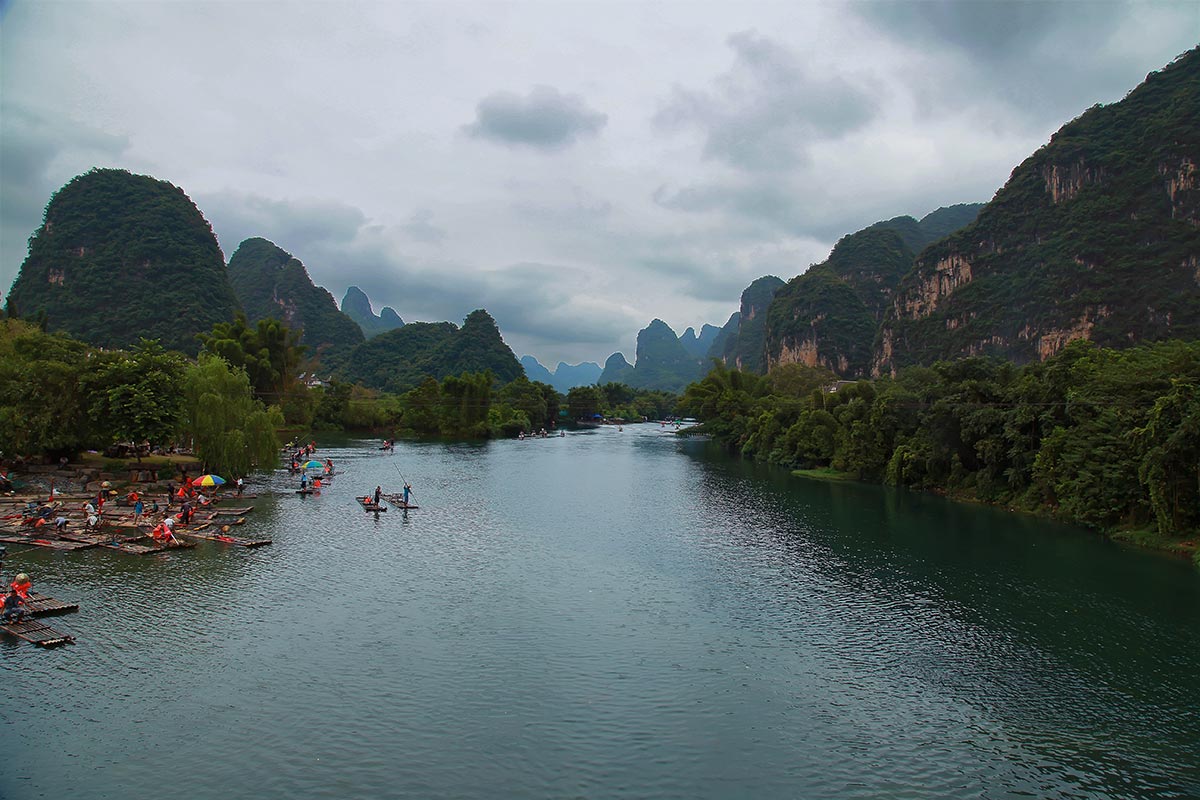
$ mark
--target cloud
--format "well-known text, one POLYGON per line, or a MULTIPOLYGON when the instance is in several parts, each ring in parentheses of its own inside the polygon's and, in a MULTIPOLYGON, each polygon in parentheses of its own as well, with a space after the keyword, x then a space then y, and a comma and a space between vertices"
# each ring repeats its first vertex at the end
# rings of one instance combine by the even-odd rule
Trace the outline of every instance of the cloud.
POLYGON ((559 150, 574 144, 580 137, 597 135, 609 121, 607 115, 589 109, 582 98, 576 95, 564 95, 551 86, 535 86, 525 99, 511 92, 497 92, 480 100, 476 109, 476 120, 463 128, 470 136, 512 146, 523 146, 545 151, 559 150))
POLYGON ((197 195, 194 199, 212 226, 228 259, 241 242, 250 237, 264 237, 304 261, 300 254, 317 246, 328 247, 344 246, 352 242, 367 222, 365 214, 358 208, 344 203, 322 200, 281 200, 241 191, 222 191, 197 195))
POLYGON ((854 84, 848 74, 826 74, 805 63, 786 46, 751 30, 731 35, 726 41, 736 57, 732 69, 714 79, 711 90, 696 90, 677 86, 655 116, 655 123, 665 131, 698 128, 704 137, 704 156, 741 170, 762 171, 790 168, 808 161, 812 143, 838 138, 870 122, 877 114, 880 106, 871 89, 854 84))
POLYGON ((972 107, 981 123, 1013 127, 1058 127, 1095 102, 1118 101, 1132 86, 1131 77, 1163 66, 1163 51, 1175 40, 1178 53, 1194 45, 1197 17, 1195 0, 1137 3, 1124 0, 1079 0, 1075 2, 1012 2, 1008 0, 930 0, 912 3, 861 2, 850 7, 878 33, 911 52, 897 63, 906 64, 904 78, 924 114, 931 116, 972 107))
POLYGON ((445 230, 433 224, 433 212, 428 209, 419 209, 412 214, 407 222, 399 226, 399 230, 403 231, 412 241, 428 244, 439 244, 445 240, 447 234, 445 230))

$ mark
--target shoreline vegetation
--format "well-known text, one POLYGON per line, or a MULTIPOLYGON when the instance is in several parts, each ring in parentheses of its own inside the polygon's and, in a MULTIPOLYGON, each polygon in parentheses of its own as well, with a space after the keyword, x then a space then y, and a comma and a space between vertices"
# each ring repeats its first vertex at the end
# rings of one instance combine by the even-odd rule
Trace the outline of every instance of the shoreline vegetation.
POLYGON ((994 358, 976 357, 901 370, 896 376, 853 382, 839 381, 826 369, 793 364, 777 367, 763 377, 717 366, 702 380, 686 388, 678 410, 701 421, 693 433, 705 433, 731 453, 786 468, 802 477, 827 480, 849 479, 932 492, 954 499, 1044 516, 1099 531, 1114 540, 1189 556, 1200 567, 1200 350, 1200 342, 1166 341, 1123 350, 1104 349, 1080 339, 1047 360, 1020 365, 994 358))
POLYGON ((845 382, 823 368, 792 364, 774 367, 766 376, 729 369, 718 362, 704 378, 687 386, 682 396, 613 383, 572 388, 566 395, 523 376, 502 384, 490 370, 426 378, 400 395, 335 381, 308 387, 298 377, 312 368, 293 334, 274 319, 251 326, 242 319, 216 326, 194 359, 146 339, 126 350, 104 350, 11 317, 0 322, 0 432, 0 461, 10 470, 19 460, 80 461, 96 472, 116 466, 161 480, 168 465, 173 476, 183 462, 197 471, 238 476, 276 467, 283 436, 298 432, 346 431, 405 438, 488 439, 609 420, 695 418, 700 424, 679 433, 709 436, 732 454, 786 468, 799 477, 892 485, 1049 517, 1101 531, 1118 541, 1185 554, 1200 562, 1200 342, 1169 341, 1118 351, 1078 340, 1045 361, 1019 365, 993 358, 977 357, 902 370, 894 377, 845 382), (183 443, 194 458, 145 455, 183 443), (142 443, 140 461, 130 450, 133 442, 142 443))

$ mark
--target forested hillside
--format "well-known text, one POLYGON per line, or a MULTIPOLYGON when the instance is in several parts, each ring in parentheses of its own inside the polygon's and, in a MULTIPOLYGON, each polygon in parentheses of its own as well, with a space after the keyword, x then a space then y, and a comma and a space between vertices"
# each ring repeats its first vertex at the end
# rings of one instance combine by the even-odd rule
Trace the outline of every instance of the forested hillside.
POLYGON ((926 250, 896 291, 874 353, 874 371, 887 374, 902 366, 976 354, 992 354, 1022 362, 1046 358, 1074 339, 1086 338, 1111 348, 1171 338, 1200 338, 1200 203, 1196 171, 1200 147, 1200 48, 1195 48, 1146 80, 1119 103, 1094 107, 1060 129, 1048 143, 1014 169, 1008 182, 970 225, 926 250))
POLYGON ((113 348, 134 344, 142 337, 159 339, 164 347, 195 355, 199 346, 195 336, 221 321, 232 320, 239 304, 227 277, 223 256, 209 224, 182 190, 167 182, 117 169, 94 169, 71 180, 50 199, 43 224, 31 237, 29 253, 9 293, 6 303, 10 316, 44 320, 49 331, 62 331, 88 343, 113 348))
POLYGON ((341 373, 347 380, 361 382, 364 386, 394 392, 403 392, 418 386, 426 376, 440 379, 466 372, 481 373, 489 370, 503 384, 524 375, 524 370, 512 351, 504 342, 493 318, 485 310, 476 310, 466 317, 461 328, 448 322, 431 323, 413 322, 374 337, 355 348, 341 373))
POLYGON ((321 368, 327 370, 336 368, 344 362, 353 348, 364 341, 363 333, 356 323, 338 309, 331 294, 327 290, 314 285, 304 265, 297 259, 268 240, 256 237, 243 241, 230 260, 228 269, 230 281, 250 322, 270 318, 281 319, 289 328, 299 332, 301 344, 306 345, 308 357, 317 360, 321 368))
POLYGON ((953 226, 971 223, 983 204, 965 204, 939 209, 919 221, 908 215, 881 222, 840 239, 827 260, 794 278, 774 295, 767 316, 765 346, 768 367, 790 363, 824 366, 843 378, 862 377, 870 371, 873 346, 885 312, 902 277, 912 268, 917 253, 930 243, 944 236, 953 226))
POLYGON ((739 311, 732 315, 715 339, 707 354, 708 358, 716 358, 728 366, 757 373, 765 371, 767 364, 765 350, 767 312, 775 295, 785 284, 777 276, 764 276, 752 282, 742 293, 739 311))

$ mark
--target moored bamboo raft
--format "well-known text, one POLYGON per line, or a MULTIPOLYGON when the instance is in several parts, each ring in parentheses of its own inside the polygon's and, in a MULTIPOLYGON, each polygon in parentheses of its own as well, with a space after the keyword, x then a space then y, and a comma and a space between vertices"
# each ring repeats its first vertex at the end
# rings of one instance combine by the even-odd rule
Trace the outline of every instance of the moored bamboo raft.
POLYGON ((19 622, 0 623, 0 629, 10 634, 39 646, 46 647, 75 643, 75 638, 52 628, 39 620, 28 617, 19 622))
POLYGON ((10 534, 0 535, 0 543, 24 544, 65 551, 82 549, 95 546, 95 542, 88 542, 71 539, 30 537, 10 534))
POLYGON ((115 537, 110 534, 104 533, 91 534, 87 533, 65 534, 71 536, 74 541, 89 542, 89 546, 95 546, 115 550, 132 555, 145 555, 162 552, 169 550, 195 547, 195 543, 177 539, 180 531, 176 531, 176 540, 163 543, 154 541, 143 536, 125 538, 115 537), (137 539, 145 539, 147 543, 143 543, 137 539))
POLYGON ((268 539, 255 540, 228 534, 219 529, 215 530, 208 529, 207 523, 195 529, 175 532, 184 536, 234 545, 249 548, 253 548, 272 544, 272 540, 268 539))
POLYGON ((27 615, 44 616, 74 612, 79 610, 79 604, 60 600, 31 591, 26 602, 27 615))

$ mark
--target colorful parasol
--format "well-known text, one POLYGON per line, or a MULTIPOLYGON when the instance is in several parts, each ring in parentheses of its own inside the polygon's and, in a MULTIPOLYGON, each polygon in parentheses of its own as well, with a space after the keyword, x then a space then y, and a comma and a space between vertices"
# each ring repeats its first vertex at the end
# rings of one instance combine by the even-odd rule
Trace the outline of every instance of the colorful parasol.
POLYGON ((300 466, 304 469, 317 469, 322 468, 326 465, 324 463, 318 460, 309 460, 300 466))
POLYGON ((226 481, 222 478, 218 476, 209 474, 205 474, 198 477, 191 481, 191 485, 203 487, 213 487, 223 485, 226 481))

